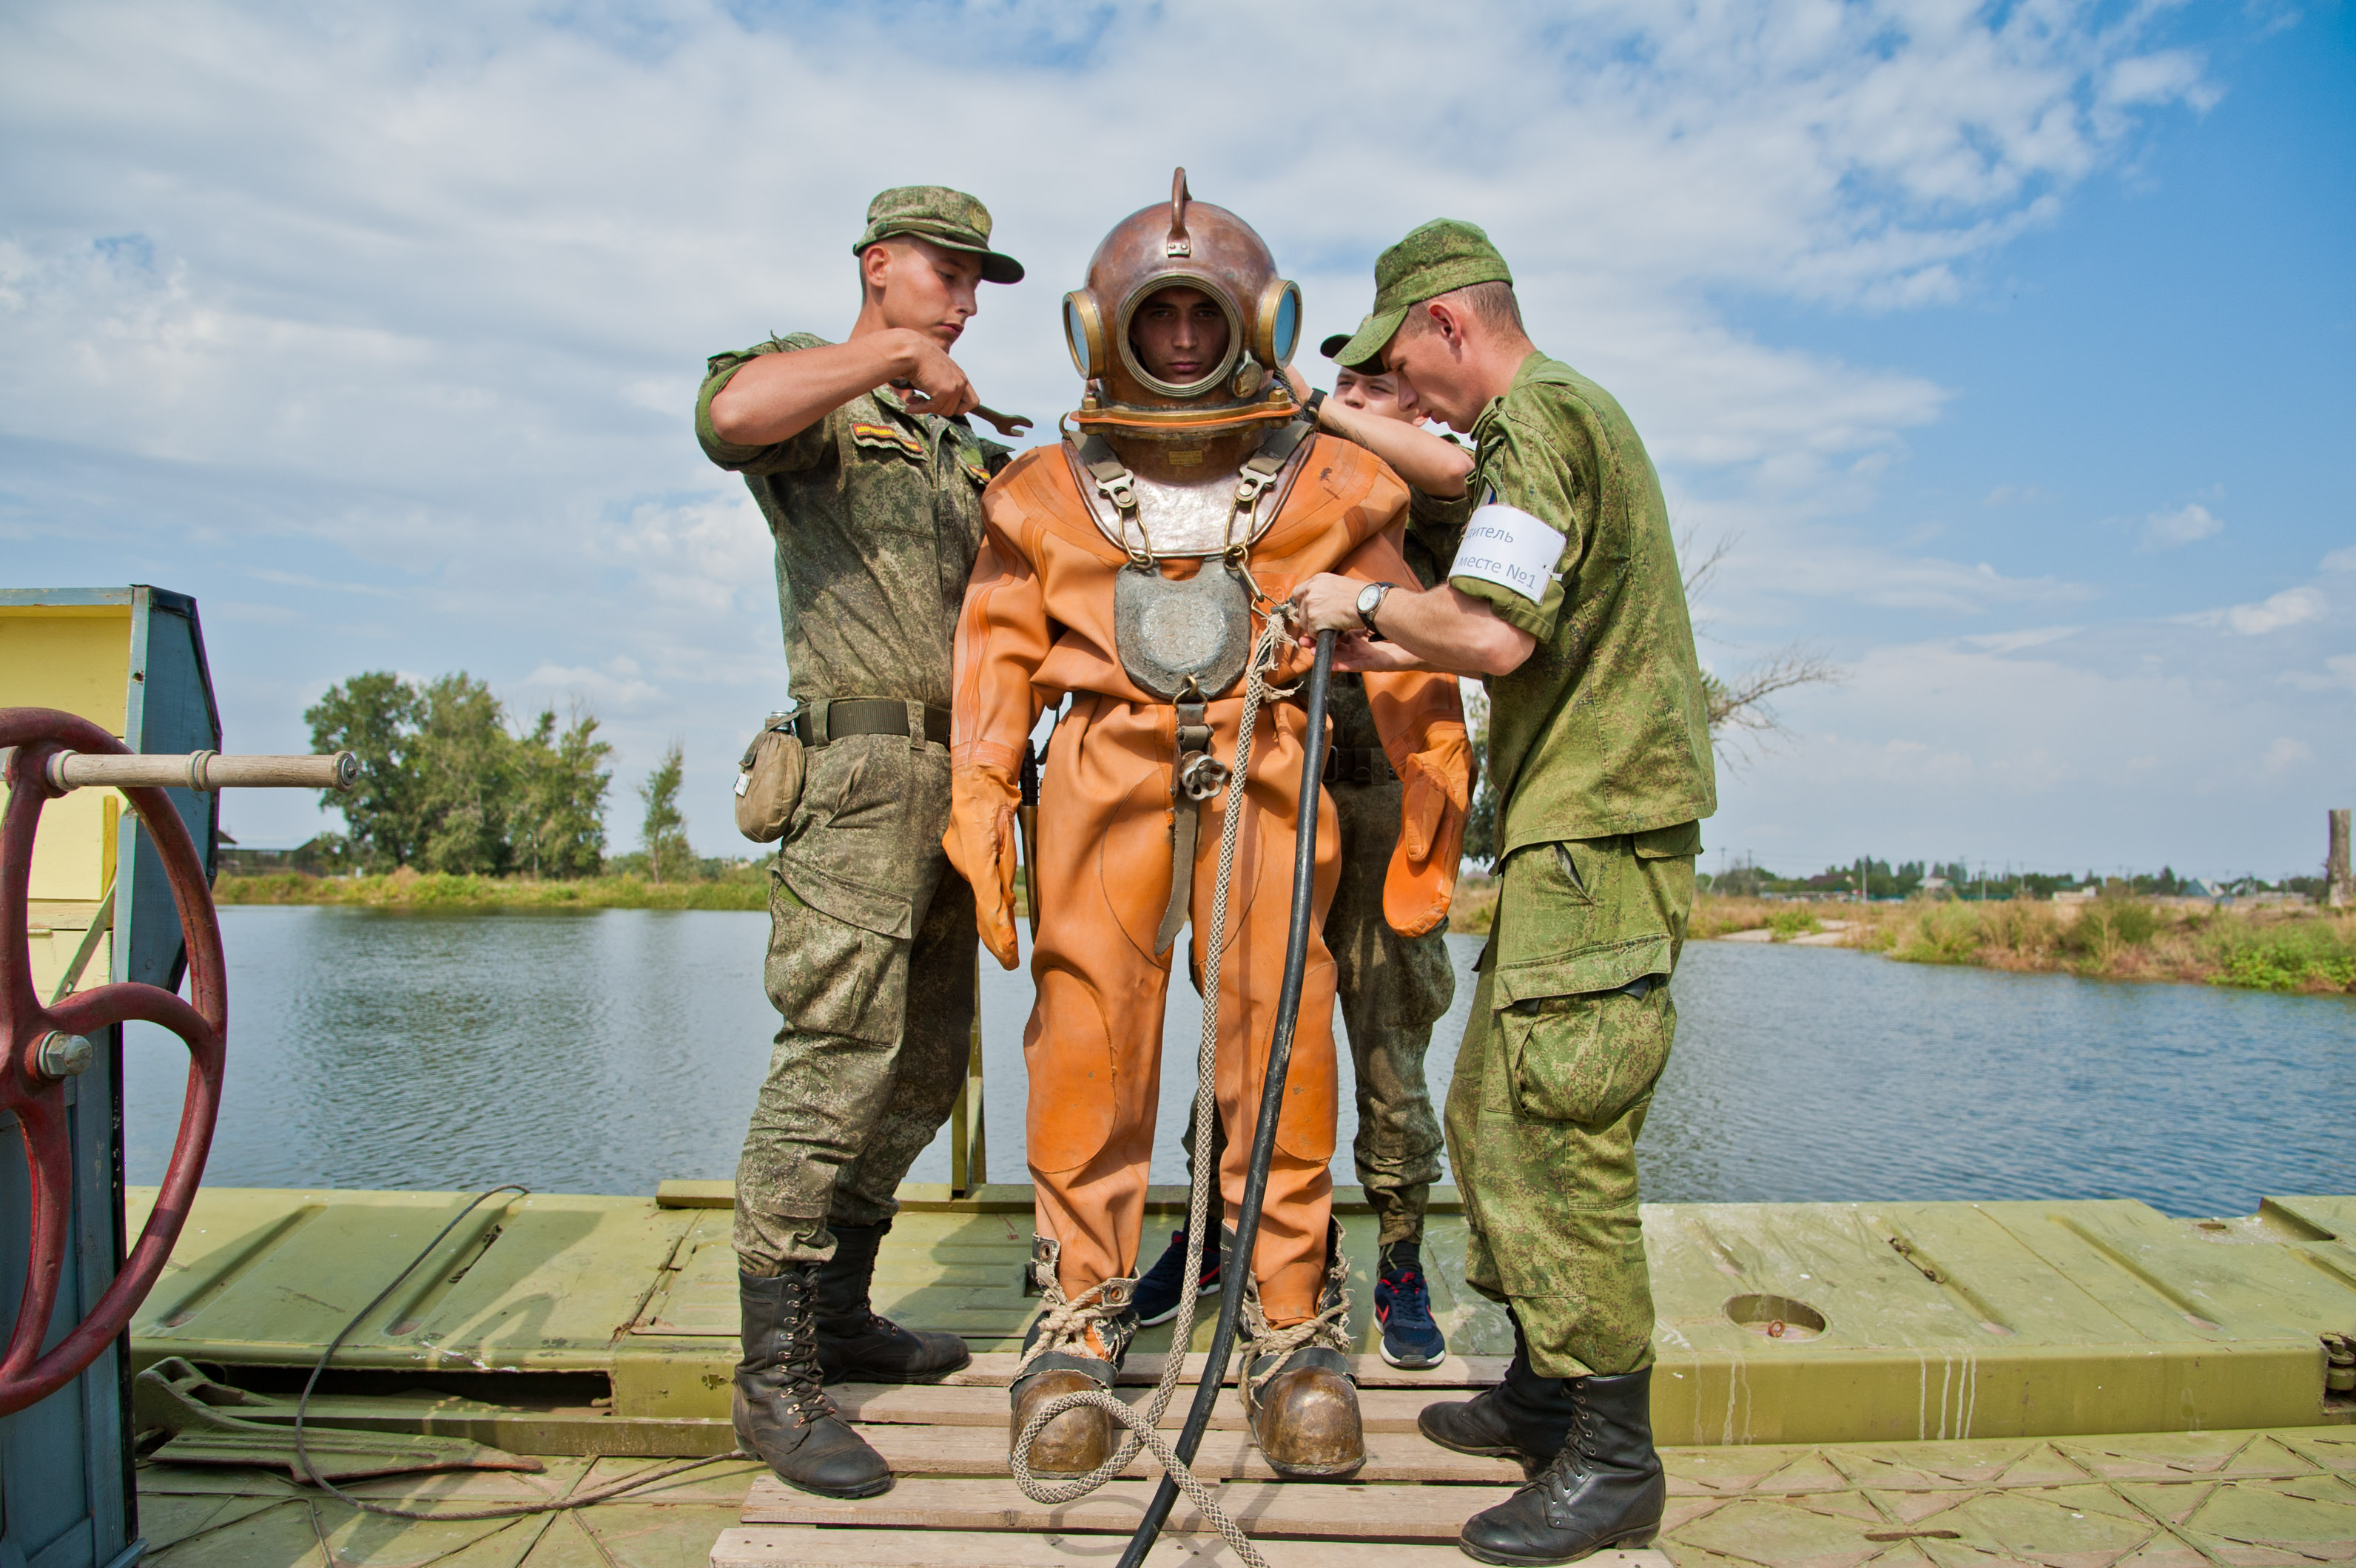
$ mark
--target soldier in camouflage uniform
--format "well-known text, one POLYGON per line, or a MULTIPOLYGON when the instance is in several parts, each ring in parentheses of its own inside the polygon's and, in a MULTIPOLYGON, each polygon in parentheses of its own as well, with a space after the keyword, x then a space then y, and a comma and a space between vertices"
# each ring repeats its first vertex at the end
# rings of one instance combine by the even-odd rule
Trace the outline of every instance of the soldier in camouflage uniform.
POLYGON ((1360 583, 1315 578, 1296 594, 1310 628, 1365 628, 1344 660, 1363 669, 1447 668, 1490 680, 1489 768, 1499 807, 1500 904, 1448 1101, 1447 1139, 1472 1230, 1467 1281, 1513 1315, 1517 1353, 1503 1384, 1474 1401, 1427 1406, 1419 1425, 1431 1439, 1462 1451, 1520 1456, 1536 1473, 1528 1487, 1467 1522, 1460 1544, 1479 1561, 1518 1563, 1565 1563, 1607 1546, 1649 1544, 1661 1519, 1665 1489, 1649 1424, 1653 1313, 1639 1216, 1635 1144, 1675 1033, 1672 978, 1689 914, 1699 820, 1715 810, 1714 779, 1700 674, 1660 484, 1633 424, 1610 393, 1528 343, 1503 258, 1473 225, 1443 220, 1419 229, 1378 258, 1376 310, 1338 358, 1400 373, 1427 409, 1475 439, 1474 510, 1443 587, 1365 601, 1360 583))
POLYGON ((977 400, 948 352, 976 308, 977 283, 1019 281, 1021 265, 989 248, 990 214, 969 195, 922 186, 883 192, 856 246, 865 297, 846 343, 798 332, 712 359, 696 403, 696 434, 712 463, 744 475, 775 537, 779 604, 807 779, 773 866, 766 989, 783 1019, 740 1161, 734 1213, 744 1344, 733 1402, 739 1441, 790 1483, 821 1495, 861 1498, 888 1489, 892 1477, 880 1456, 836 1416, 820 1380, 929 1380, 970 1359, 956 1335, 908 1332, 870 1310, 869 1290, 877 1251, 896 1210, 895 1187, 948 1115, 963 1084, 975 999, 977 937, 974 896, 941 849, 949 813, 948 714, 954 628, 981 537, 980 494, 1010 449, 976 437, 964 416, 977 400))
MULTIPOLYGON (((1419 1251, 1430 1187, 1440 1176, 1443 1136, 1427 1090, 1425 1065, 1432 1028, 1454 1000, 1454 973, 1442 927, 1412 938, 1395 931, 1382 913, 1383 884, 1400 833, 1401 783, 1382 748, 1361 675, 1336 673, 1329 695, 1331 749, 1325 780, 1341 837, 1340 880, 1323 929, 1353 1058, 1357 1124, 1353 1151, 1355 1174, 1376 1217, 1378 1246, 1375 1297, 1380 1353, 1391 1365, 1416 1369, 1437 1365, 1446 1355, 1446 1339, 1432 1316, 1419 1251)), ((1296 385, 1326 430, 1376 452, 1409 483, 1409 506, 1402 553, 1421 588, 1441 581, 1472 507, 1464 488, 1472 455, 1452 440, 1420 427, 1422 415, 1394 377, 1344 367, 1331 396, 1296 385)), ((1141 1325, 1174 1316, 1183 1280, 1186 1233, 1181 1229, 1153 1268, 1140 1279, 1134 1300, 1141 1325)), ((1205 1251, 1203 1289, 1216 1290, 1220 1265, 1215 1249, 1205 1251)), ((1331 359, 1350 337, 1338 333, 1322 346, 1331 359)), ((1214 1128, 1214 1160, 1224 1148, 1224 1130, 1214 1128)), ((1192 1117, 1183 1143, 1191 1168, 1192 1117)))

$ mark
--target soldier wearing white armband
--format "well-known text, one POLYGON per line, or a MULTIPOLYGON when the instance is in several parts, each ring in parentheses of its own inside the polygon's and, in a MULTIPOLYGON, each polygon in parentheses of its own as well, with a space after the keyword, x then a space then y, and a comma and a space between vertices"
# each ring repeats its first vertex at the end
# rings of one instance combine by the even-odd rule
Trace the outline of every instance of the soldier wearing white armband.
POLYGON ((1471 1519, 1459 1542, 1475 1559, 1503 1564, 1567 1563, 1609 1546, 1649 1545, 1661 1521, 1665 1487, 1650 1426, 1653 1310, 1640 1225, 1635 1144, 1675 1032, 1670 984, 1690 908, 1699 823, 1717 803, 1702 682, 1660 483, 1631 422, 1610 393, 1529 343, 1505 262, 1477 227, 1445 220, 1418 229, 1377 260, 1376 309, 1336 360, 1397 375, 1429 413, 1474 438, 1473 511, 1445 582, 1429 592, 1322 575, 1296 592, 1305 638, 1324 628, 1347 631, 1336 666, 1367 671, 1436 670, 1484 677, 1492 697, 1487 765, 1497 796, 1501 898, 1446 1109, 1446 1141, 1471 1227, 1467 1283, 1509 1310, 1517 1350, 1503 1383, 1476 1400, 1427 1406, 1418 1423, 1427 1437, 1460 1451, 1522 1457, 1535 1478, 1512 1498, 1471 1519))

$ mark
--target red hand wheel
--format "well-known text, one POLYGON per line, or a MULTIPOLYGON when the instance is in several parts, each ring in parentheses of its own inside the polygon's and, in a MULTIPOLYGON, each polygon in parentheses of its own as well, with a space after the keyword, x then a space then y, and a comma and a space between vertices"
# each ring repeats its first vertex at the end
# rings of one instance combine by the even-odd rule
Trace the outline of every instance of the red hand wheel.
POLYGON ((103 984, 45 1007, 31 982, 27 926, 31 861, 40 812, 56 789, 46 780, 44 763, 57 750, 121 755, 128 749, 90 721, 49 709, 0 708, 0 747, 15 746, 7 772, 9 797, 0 825, 0 1111, 14 1112, 23 1135, 30 1181, 30 1258, 16 1321, 0 1364, 0 1417, 24 1410, 70 1382, 118 1337, 161 1273, 187 1217, 215 1131, 225 1055, 226 983, 217 918, 200 859, 181 819, 160 787, 122 789, 160 854, 172 889, 187 949, 193 1004, 158 987, 134 983, 103 984), (177 1034, 190 1051, 190 1072, 177 1138, 151 1216, 111 1286, 85 1318, 44 1355, 40 1350, 57 1301, 71 1230, 72 1176, 63 1093, 73 1038, 134 1020, 154 1023, 177 1034))

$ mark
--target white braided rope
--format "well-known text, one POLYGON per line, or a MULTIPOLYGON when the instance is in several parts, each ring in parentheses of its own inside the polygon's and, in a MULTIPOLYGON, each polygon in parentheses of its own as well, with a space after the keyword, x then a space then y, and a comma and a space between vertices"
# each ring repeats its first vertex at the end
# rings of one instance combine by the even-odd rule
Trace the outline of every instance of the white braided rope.
POLYGON ((1313 1345, 1346 1350, 1348 1342, 1341 1330, 1351 1305, 1345 1294, 1312 1317, 1280 1327, 1261 1326, 1255 1331, 1250 1348, 1251 1357, 1261 1362, 1264 1369, 1247 1378, 1248 1397, 1256 1402, 1258 1391, 1283 1370, 1292 1351, 1313 1345))
MULTIPOLYGON (((1258 712, 1267 696, 1290 694, 1267 683, 1266 673, 1274 668, 1281 622, 1269 615, 1251 656, 1222 830, 1202 982, 1203 1024, 1199 1043, 1194 1136, 1184 1276, 1162 1376, 1143 1407, 1131 1406, 1106 1390, 1079 1391, 1054 1398, 1038 1409, 1015 1439, 1010 1458, 1013 1477, 1026 1498, 1044 1506, 1060 1506, 1090 1493, 1120 1473, 1142 1449, 1168 1474, 1203 1519, 1215 1529, 1246 1568, 1268 1568, 1266 1561, 1156 1429, 1180 1382, 1187 1346, 1191 1340, 1212 1191, 1217 1180, 1211 1145, 1217 1117, 1215 1074, 1221 968, 1229 892, 1258 712), (1048 1423, 1068 1411, 1084 1407, 1100 1409, 1127 1430, 1122 1442, 1108 1460, 1084 1477, 1055 1484, 1041 1480, 1029 1466, 1030 1451, 1048 1423)), ((1053 1308, 1033 1348, 1047 1345, 1046 1322, 1056 1322, 1053 1308)), ((1066 1311, 1077 1317, 1082 1307, 1076 1302, 1066 1311)), ((1217 1376, 1225 1369, 1205 1368, 1205 1375, 1217 1376)), ((1191 868, 1173 868, 1173 875, 1191 875, 1191 868)), ((1249 1260, 1237 1261, 1248 1272, 1249 1260)))

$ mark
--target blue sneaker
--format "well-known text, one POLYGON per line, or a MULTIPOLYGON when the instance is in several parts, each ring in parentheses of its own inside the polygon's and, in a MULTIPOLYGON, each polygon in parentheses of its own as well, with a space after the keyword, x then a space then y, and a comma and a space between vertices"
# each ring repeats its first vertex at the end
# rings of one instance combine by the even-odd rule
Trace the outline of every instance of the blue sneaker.
MULTIPOLYGON (((1183 1229, 1173 1232, 1170 1243, 1160 1259, 1139 1279, 1131 1299, 1140 1326, 1152 1326, 1170 1320, 1176 1315, 1183 1285, 1187 1236, 1183 1229)), ((1197 1289, 1197 1301, 1217 1295, 1220 1289, 1220 1272, 1217 1248, 1206 1246, 1197 1289)))
POLYGON ((1384 1251, 1375 1287, 1375 1315, 1383 1330, 1378 1349, 1386 1362, 1399 1369, 1419 1369, 1436 1366, 1447 1354, 1444 1336, 1432 1316, 1429 1290, 1420 1267, 1419 1250, 1412 1243, 1400 1243, 1384 1251))

